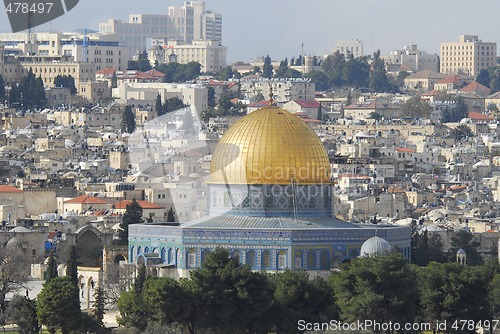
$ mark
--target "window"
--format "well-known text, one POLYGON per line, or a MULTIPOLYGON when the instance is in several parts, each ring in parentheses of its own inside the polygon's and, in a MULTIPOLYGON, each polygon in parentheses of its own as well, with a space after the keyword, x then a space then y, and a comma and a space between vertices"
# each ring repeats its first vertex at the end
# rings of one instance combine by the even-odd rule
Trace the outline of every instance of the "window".
POLYGON ((262 269, 270 269, 271 265, 271 255, 269 250, 267 250, 262 253, 262 269))
POLYGON ((316 269, 316 265, 315 252, 313 251, 309 251, 307 255, 307 269, 312 270, 316 269))
POLYGON ((298 269, 302 269, 302 256, 303 256, 302 252, 298 251, 295 254, 295 268, 298 269))
POLYGON ((247 252, 246 260, 246 264, 253 268, 254 266, 255 268, 256 260, 256 255, 254 250, 251 250, 247 252))
POLYGON ((287 266, 287 262, 286 251, 279 251, 278 254, 278 269, 285 269, 287 266))
POLYGON ((188 252, 188 264, 187 262, 188 268, 194 268, 196 265, 196 251, 193 249, 189 249, 188 252))

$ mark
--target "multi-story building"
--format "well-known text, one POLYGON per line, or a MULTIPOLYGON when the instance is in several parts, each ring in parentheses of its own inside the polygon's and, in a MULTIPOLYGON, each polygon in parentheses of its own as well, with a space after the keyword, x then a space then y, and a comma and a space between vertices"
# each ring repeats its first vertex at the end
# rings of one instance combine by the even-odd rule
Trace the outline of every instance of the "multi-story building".
POLYGON ((217 72, 221 69, 226 66, 226 56, 227 48, 221 45, 220 41, 212 40, 195 40, 188 44, 181 41, 167 41, 167 39, 153 40, 153 46, 149 51, 149 58, 152 63, 158 62, 161 63, 176 62, 181 64, 185 64, 193 61, 201 64, 201 71, 206 73, 217 72))
POLYGON ((439 71, 439 56, 436 54, 432 55, 418 49, 416 44, 410 44, 405 46, 403 50, 398 50, 392 51, 390 55, 388 60, 389 66, 397 70, 410 70, 416 72, 426 70, 437 72, 439 71))
POLYGON ((90 63, 75 62, 71 57, 65 56, 6 56, 0 64, 0 73, 4 78, 7 85, 17 82, 18 84, 22 77, 26 75, 31 69, 36 76, 41 76, 45 87, 53 87, 55 77, 59 75, 63 76, 68 75, 72 76, 75 80, 75 85, 81 82, 87 82, 95 80, 95 65, 90 63))
POLYGON ((240 82, 240 91, 244 98, 249 100, 260 94, 267 98, 272 91, 274 101, 275 101, 280 105, 292 100, 314 101, 315 83, 309 79, 297 78, 268 79, 262 78, 248 79, 242 78, 240 82))
POLYGON ((111 33, 116 34, 121 41, 126 43, 130 55, 134 54, 139 50, 143 51, 147 49, 146 38, 166 38, 170 40, 180 40, 186 43, 190 43, 194 40, 222 40, 222 15, 205 10, 205 5, 204 1, 189 1, 184 3, 183 6, 168 6, 168 15, 157 15, 137 14, 129 15, 129 22, 122 22, 121 20, 111 19, 104 23, 99 23, 99 31, 102 33, 111 33))
POLYGON ((347 55, 347 52, 348 53, 352 54, 355 58, 364 56, 363 55, 363 44, 361 40, 357 39, 353 40, 344 40, 338 41, 334 49, 334 52, 338 51, 342 54, 347 55))
POLYGON ((126 69, 129 57, 128 50, 123 42, 119 42, 118 35, 80 32, 74 33, 45 32, 32 34, 31 39, 27 33, 0 33, 0 45, 4 46, 3 55, 37 57, 51 57, 64 56, 70 58, 75 62, 81 62, 94 64, 97 70, 107 67, 113 67, 121 70, 126 69))
POLYGON ((159 93, 161 97, 162 101, 173 97, 177 97, 196 110, 200 111, 207 107, 208 103, 208 89, 202 85, 196 84, 178 84, 156 83, 134 83, 119 81, 118 83, 118 87, 113 89, 113 96, 120 103, 141 104, 145 105, 148 103, 153 106, 159 93))
POLYGON ((453 73, 468 76, 477 76, 481 69, 486 69, 496 64, 497 50, 497 46, 495 42, 484 42, 480 40, 477 35, 460 35, 457 42, 444 42, 440 44, 440 72, 449 74, 453 73))

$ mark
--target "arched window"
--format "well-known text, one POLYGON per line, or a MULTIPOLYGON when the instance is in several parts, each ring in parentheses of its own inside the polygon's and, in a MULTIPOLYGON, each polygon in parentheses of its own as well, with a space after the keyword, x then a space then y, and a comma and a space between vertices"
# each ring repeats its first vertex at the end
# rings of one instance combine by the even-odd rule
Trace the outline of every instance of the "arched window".
POLYGON ((309 251, 307 255, 307 269, 310 270, 315 270, 316 268, 316 259, 315 252, 313 251, 309 251))
POLYGON ((168 264, 166 257, 166 249, 163 247, 162 246, 161 253, 161 257, 162 263, 163 263, 167 262, 168 264))
POLYGON ((329 256, 328 252, 325 250, 323 250, 320 254, 320 270, 328 270, 330 269, 329 256))
POLYGON ((256 266, 256 254, 254 250, 251 250, 247 252, 246 257, 246 264, 250 266, 251 268, 255 268, 256 266))
POLYGON ((269 250, 265 250, 262 254, 262 269, 270 269, 271 267, 271 254, 269 250))
POLYGON ((283 250, 278 252, 278 259, 277 268, 280 269, 285 269, 287 266, 287 251, 283 250))
POLYGON ((179 268, 181 265, 181 254, 180 249, 176 249, 176 256, 175 260, 176 266, 177 267, 179 268))
POLYGON ((241 262, 241 257, 240 252, 239 250, 235 250, 232 254, 232 258, 238 259, 239 262, 241 262))
POLYGON ((209 255, 210 251, 209 249, 205 249, 202 251, 201 258, 201 265, 203 265, 206 260, 206 257, 209 255))
POLYGON ((168 253, 168 262, 169 264, 174 262, 173 253, 173 249, 171 248, 169 248, 168 253))
POLYGON ((303 259, 303 253, 301 251, 297 251, 296 250, 295 255, 294 265, 296 269, 302 269, 303 267, 302 263, 303 259))
POLYGON ((187 253, 187 267, 190 268, 195 268, 196 266, 196 250, 194 249, 189 249, 187 253))

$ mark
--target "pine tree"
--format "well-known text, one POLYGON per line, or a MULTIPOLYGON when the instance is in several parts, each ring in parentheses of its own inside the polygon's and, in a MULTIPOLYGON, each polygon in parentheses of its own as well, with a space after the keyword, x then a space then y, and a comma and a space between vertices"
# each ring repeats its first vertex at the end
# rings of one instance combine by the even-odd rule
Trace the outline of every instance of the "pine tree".
POLYGON ((81 318, 80 304, 78 296, 78 289, 73 283, 69 277, 56 277, 49 282, 44 284, 42 291, 38 294, 36 302, 37 306, 37 312, 40 323, 48 328, 49 332, 55 333, 58 328, 64 334, 68 334, 76 331, 80 328, 81 318))
POLYGON ((105 307, 106 302, 105 297, 104 290, 100 287, 98 287, 95 292, 94 295, 94 301, 93 305, 94 311, 94 315, 93 313, 94 318, 101 328, 105 326, 103 321, 105 313, 107 310, 105 307))
POLYGON ((39 77, 35 79, 35 83, 33 95, 33 106, 36 107, 44 107, 46 103, 46 95, 42 78, 39 75, 39 77))
POLYGON ((156 99, 155 106, 155 110, 157 114, 157 116, 161 116, 163 114, 162 105, 161 96, 162 95, 158 94, 156 99))
POLYGON ((138 266, 138 270, 136 279, 134 283, 134 291, 138 297, 139 296, 140 296, 142 292, 146 278, 146 266, 143 264, 139 265, 138 266))
POLYGON ((170 207, 170 208, 167 212, 167 222, 175 222, 175 213, 172 207, 170 207))
POLYGON ((9 101, 10 105, 12 105, 16 103, 19 103, 19 92, 18 87, 14 82, 13 84, 12 82, 11 87, 9 94, 9 101))
POLYGON ((121 221, 120 226, 119 235, 120 243, 124 245, 128 244, 128 228, 130 224, 135 224, 144 222, 142 217, 143 209, 134 198, 131 203, 126 205, 126 211, 122 218, 122 223, 121 221))
POLYGON ((271 78, 273 74, 273 69, 270 56, 268 54, 264 59, 263 69, 263 73, 262 76, 266 78, 271 78))
POLYGON ((111 88, 117 88, 117 78, 116 71, 114 71, 111 78, 111 88))
POLYGON ((5 93, 5 82, 2 76, 0 74, 0 102, 3 103, 6 98, 5 93))

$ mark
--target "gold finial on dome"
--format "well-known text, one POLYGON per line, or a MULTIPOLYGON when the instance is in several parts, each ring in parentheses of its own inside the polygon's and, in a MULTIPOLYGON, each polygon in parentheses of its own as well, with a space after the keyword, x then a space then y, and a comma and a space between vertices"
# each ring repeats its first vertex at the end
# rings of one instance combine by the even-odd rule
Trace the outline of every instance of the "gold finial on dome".
POLYGON ((269 95, 270 105, 272 106, 274 105, 274 101, 273 96, 274 98, 273 91, 273 90, 271 82, 269 82, 269 91, 270 91, 269 95))

